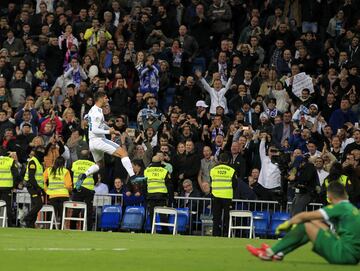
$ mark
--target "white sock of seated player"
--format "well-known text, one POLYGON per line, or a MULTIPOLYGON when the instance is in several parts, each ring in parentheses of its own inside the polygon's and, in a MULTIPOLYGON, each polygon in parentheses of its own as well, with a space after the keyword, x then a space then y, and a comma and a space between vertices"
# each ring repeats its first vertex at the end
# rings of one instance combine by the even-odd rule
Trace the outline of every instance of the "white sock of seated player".
POLYGON ((91 175, 99 171, 100 168, 99 167, 96 163, 95 165, 92 165, 85 173, 86 177, 87 176, 91 175))
POLYGON ((130 177, 131 177, 136 174, 134 173, 132 165, 130 160, 129 157, 123 157, 121 160, 122 164, 126 170, 130 177))

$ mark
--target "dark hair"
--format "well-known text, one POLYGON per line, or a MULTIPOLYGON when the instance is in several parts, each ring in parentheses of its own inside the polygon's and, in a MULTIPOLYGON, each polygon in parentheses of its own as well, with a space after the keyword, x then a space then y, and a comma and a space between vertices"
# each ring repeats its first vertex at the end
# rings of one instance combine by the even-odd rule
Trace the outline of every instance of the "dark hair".
POLYGON ((222 163, 229 163, 230 159, 229 155, 226 153, 221 153, 219 156, 219 162, 222 163))
POLYGON ((327 178, 329 182, 330 183, 334 181, 337 181, 340 177, 341 176, 343 171, 342 166, 340 163, 334 163, 331 167, 329 172, 329 176, 327 178))
POLYGON ((346 191, 344 185, 337 181, 335 181, 330 183, 327 189, 327 192, 332 194, 335 198, 347 198, 348 196, 346 191))
POLYGON ((65 159, 61 156, 59 156, 55 161, 53 167, 51 169, 50 174, 54 176, 58 173, 64 168, 65 164, 65 159))
POLYGON ((96 92, 94 95, 94 100, 95 102, 99 100, 100 98, 104 98, 106 95, 107 97, 106 93, 102 92, 96 92))

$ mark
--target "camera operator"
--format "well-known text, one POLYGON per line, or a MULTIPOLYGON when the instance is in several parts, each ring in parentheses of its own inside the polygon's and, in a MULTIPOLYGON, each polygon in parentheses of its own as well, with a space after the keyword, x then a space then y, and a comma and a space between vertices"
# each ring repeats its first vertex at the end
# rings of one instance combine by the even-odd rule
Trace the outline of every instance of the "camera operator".
POLYGON ((261 141, 259 149, 260 156, 261 162, 261 168, 260 173, 257 184, 254 186, 253 190, 257 195, 259 199, 264 200, 279 200, 279 198, 282 193, 281 184, 281 172, 278 164, 273 162, 272 159, 273 156, 279 156, 280 154, 278 149, 274 146, 270 146, 268 150, 268 155, 266 155, 266 148, 265 148, 267 133, 261 133, 261 141))
POLYGON ((305 211, 307 205, 312 201, 314 197, 316 192, 317 186, 319 186, 319 181, 316 169, 314 165, 310 162, 309 162, 307 157, 301 156, 297 156, 293 163, 292 169, 287 177, 289 183, 295 191, 295 196, 292 204, 291 215, 293 216, 301 212, 305 211))

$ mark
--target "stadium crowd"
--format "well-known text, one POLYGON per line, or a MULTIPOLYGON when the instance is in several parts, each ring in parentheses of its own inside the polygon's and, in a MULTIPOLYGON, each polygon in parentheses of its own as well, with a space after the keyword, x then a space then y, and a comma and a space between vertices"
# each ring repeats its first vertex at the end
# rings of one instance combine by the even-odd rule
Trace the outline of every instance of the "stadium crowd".
MULTIPOLYGON (((321 193, 329 182, 346 175, 344 182, 354 203, 360 203, 359 195, 360 157, 359 103, 360 85, 360 0, 264 0, 151 0, 128 1, 64 0, 3 0, 0 4, 0 130, 1 154, 15 158, 21 177, 25 173, 27 161, 34 147, 41 146, 45 147, 44 168, 52 167, 59 156, 63 157, 69 170, 75 160, 92 160, 88 144, 86 115, 94 103, 93 95, 97 92, 105 92, 111 101, 103 110, 107 124, 120 132, 121 136, 112 135, 110 139, 126 149, 133 163, 135 174, 141 176, 156 155, 171 175, 170 199, 175 195, 209 197, 211 186, 210 170, 218 163, 221 154, 228 153, 230 166, 235 170, 234 198, 269 200, 278 200, 278 195, 286 193, 289 200, 306 204, 321 199, 321 193)), ((101 170, 95 190, 123 194, 129 201, 144 200, 145 189, 140 185, 127 182, 128 176, 119 159, 105 155, 105 168, 101 170)), ((20 177, 16 188, 23 187, 20 177)))

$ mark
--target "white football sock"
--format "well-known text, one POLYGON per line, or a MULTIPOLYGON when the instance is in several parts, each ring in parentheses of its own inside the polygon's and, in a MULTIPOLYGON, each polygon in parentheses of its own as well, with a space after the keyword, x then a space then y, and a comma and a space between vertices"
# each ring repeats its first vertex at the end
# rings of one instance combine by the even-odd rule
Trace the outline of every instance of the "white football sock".
POLYGON ((85 173, 86 177, 87 176, 91 175, 99 171, 100 168, 99 167, 96 163, 95 165, 92 165, 85 173))
POLYGON ((123 165, 130 177, 134 176, 135 174, 133 170, 133 168, 130 160, 129 157, 124 157, 120 159, 122 160, 121 161, 123 165))

